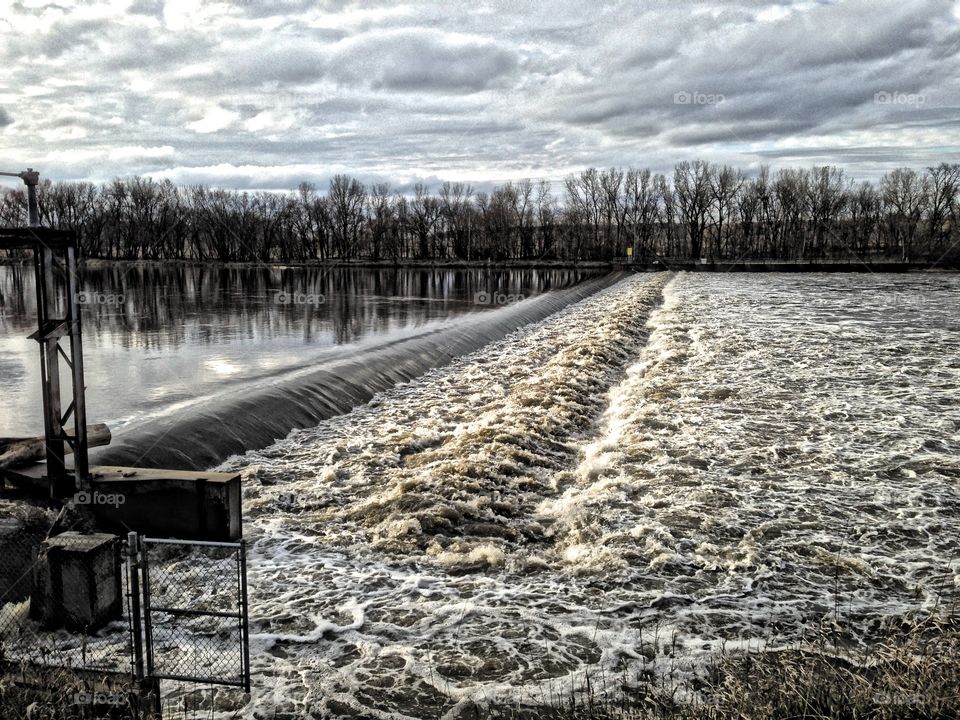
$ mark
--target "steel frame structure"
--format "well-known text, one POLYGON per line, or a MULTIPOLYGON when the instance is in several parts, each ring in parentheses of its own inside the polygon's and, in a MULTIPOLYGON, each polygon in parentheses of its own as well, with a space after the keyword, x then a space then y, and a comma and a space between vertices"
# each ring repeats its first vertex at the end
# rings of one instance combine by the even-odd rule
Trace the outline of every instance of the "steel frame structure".
MULTIPOLYGON (((45 443, 46 471, 52 498, 64 498, 87 486, 89 475, 87 432, 77 261, 77 238, 75 233, 32 226, 28 228, 0 229, 0 249, 29 249, 33 251, 35 275, 38 330, 29 336, 39 342, 45 443), (57 268, 63 271, 66 292, 65 315, 57 313, 57 268), (60 364, 61 358, 69 371, 69 402, 63 410, 60 364), (70 447, 74 457, 74 470, 70 473, 65 464, 66 445, 70 447), (68 350, 61 344, 62 338, 69 338, 68 350), (72 417, 73 434, 65 429, 72 417)), ((31 221, 39 221, 36 206, 35 185, 28 183, 31 221)))

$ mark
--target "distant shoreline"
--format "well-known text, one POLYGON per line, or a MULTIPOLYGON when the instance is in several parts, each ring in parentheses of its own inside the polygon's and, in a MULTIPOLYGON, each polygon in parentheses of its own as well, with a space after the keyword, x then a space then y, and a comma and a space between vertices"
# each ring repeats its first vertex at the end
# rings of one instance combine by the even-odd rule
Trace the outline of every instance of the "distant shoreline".
MULTIPOLYGON (((957 272, 960 268, 957 263, 940 263, 875 260, 870 261, 850 260, 809 261, 751 260, 703 262, 688 260, 669 260, 651 263, 631 262, 625 259, 608 261, 530 260, 480 261, 458 260, 335 260, 303 262, 281 262, 198 260, 193 259, 119 260, 89 258, 80 260, 81 265, 91 268, 128 267, 192 267, 230 269, 268 268, 273 269, 297 268, 308 269, 410 269, 443 270, 459 269, 470 270, 629 270, 645 272, 668 270, 699 272, 881 272, 893 273, 914 272, 957 272)), ((0 258, 0 265, 19 264, 23 260, 14 258, 0 258)))

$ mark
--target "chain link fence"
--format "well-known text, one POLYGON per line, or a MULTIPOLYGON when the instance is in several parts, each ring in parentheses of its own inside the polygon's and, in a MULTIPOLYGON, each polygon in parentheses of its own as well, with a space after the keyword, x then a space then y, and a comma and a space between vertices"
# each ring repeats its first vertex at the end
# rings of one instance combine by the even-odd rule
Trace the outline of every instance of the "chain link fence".
POLYGON ((116 536, 67 532, 48 537, 53 518, 41 508, 18 507, 18 513, 0 515, 0 674, 43 668, 58 668, 135 678, 166 679, 249 687, 249 661, 246 600, 245 547, 242 543, 211 543, 116 536))
POLYGON ((42 510, 30 508, 0 519, 0 663, 44 665, 118 673, 130 673, 132 652, 127 578, 123 564, 124 543, 114 536, 101 534, 84 535, 70 531, 46 539, 48 518, 42 510))
POLYGON ((245 545, 241 543, 196 542, 143 538, 142 557, 146 582, 144 589, 144 613, 147 638, 147 673, 154 677, 176 680, 206 682, 249 688, 249 667, 245 557, 245 545))

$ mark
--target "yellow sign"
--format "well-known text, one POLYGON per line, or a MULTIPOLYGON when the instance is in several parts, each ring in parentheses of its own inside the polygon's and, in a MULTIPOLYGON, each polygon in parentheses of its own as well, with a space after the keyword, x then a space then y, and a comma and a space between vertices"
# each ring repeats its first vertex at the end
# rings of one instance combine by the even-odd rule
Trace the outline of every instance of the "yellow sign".
POLYGON ((632 256, 633 252, 633 251, 632 247, 627 247, 626 250, 626 254, 628 257, 632 256))

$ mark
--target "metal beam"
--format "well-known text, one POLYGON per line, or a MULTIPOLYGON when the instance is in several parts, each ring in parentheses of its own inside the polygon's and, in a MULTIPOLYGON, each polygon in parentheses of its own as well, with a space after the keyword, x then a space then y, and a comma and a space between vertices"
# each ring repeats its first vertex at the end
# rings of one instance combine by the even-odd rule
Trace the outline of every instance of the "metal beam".
POLYGON ((46 470, 52 497, 63 498, 87 487, 89 480, 88 449, 80 313, 78 298, 77 236, 72 232, 57 231, 40 227, 40 217, 37 199, 38 172, 30 168, 20 173, 0 173, 7 176, 19 177, 27 187, 29 228, 0 229, 0 249, 28 248, 33 250, 36 282, 38 331, 29 336, 39 342, 46 459, 46 470), (69 370, 71 397, 66 414, 62 412, 60 369, 61 354, 69 370), (66 317, 57 317, 57 268, 65 273, 66 317), (65 463, 65 444, 69 444, 74 456, 74 472, 68 472, 65 463), (72 416, 74 433, 69 435, 62 425, 72 416), (70 337, 69 354, 59 343, 63 337, 70 337))

